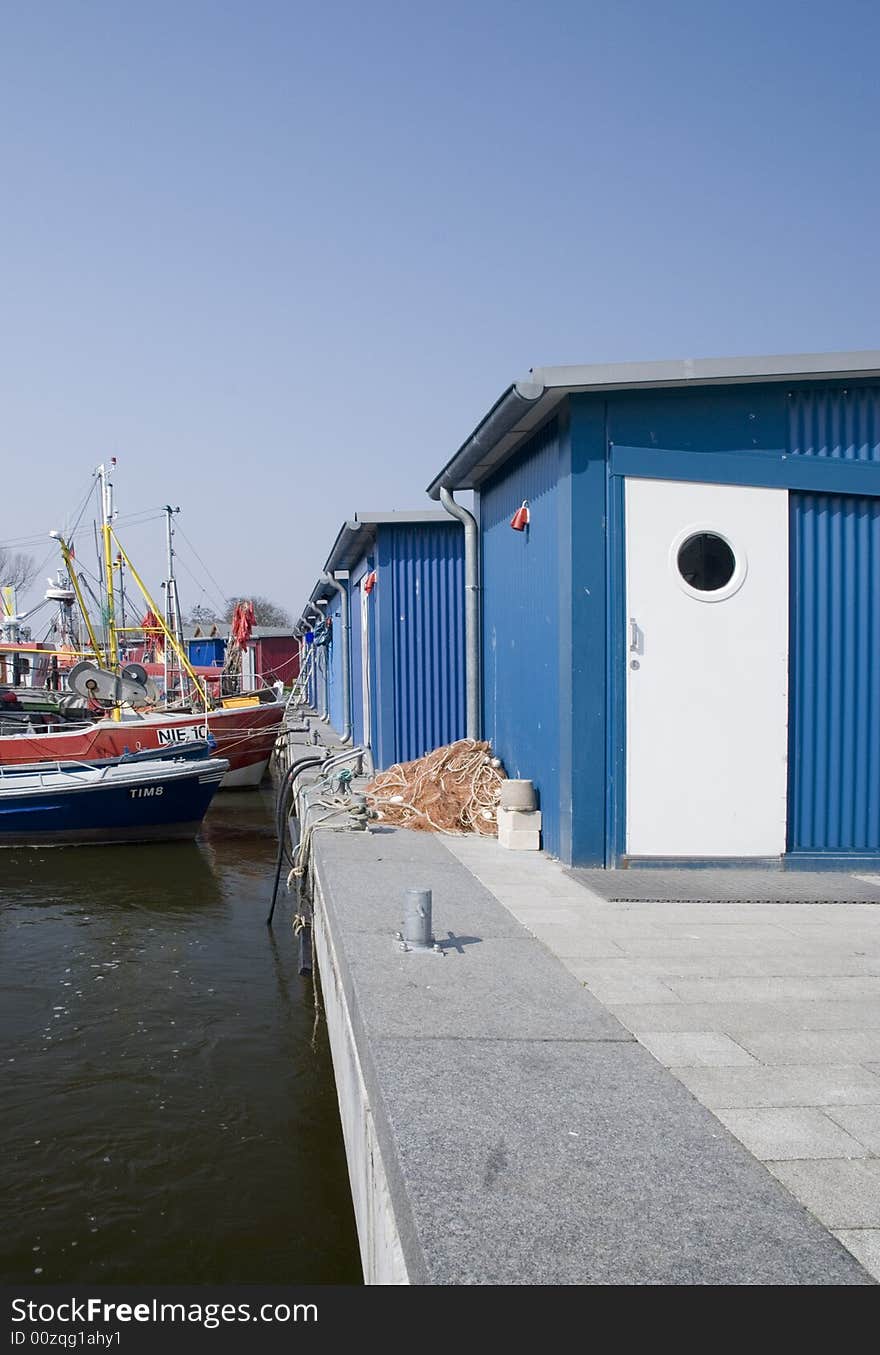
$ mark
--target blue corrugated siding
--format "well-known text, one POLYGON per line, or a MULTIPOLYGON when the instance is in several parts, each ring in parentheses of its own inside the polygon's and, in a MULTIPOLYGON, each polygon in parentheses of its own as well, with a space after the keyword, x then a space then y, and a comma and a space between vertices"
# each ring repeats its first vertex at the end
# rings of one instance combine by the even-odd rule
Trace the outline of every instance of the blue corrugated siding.
POLYGON ((195 666, 202 666, 223 665, 225 650, 225 641, 222 637, 215 638, 202 638, 189 641, 187 646, 189 661, 195 666))
POLYGON ((789 396, 789 428, 788 449, 791 454, 817 456, 841 460, 880 462, 880 386, 861 387, 794 391, 789 396))
POLYGON ((555 419, 535 436, 501 474, 482 488, 480 510, 482 533, 484 732, 510 777, 532 779, 538 791, 543 818, 543 843, 548 851, 560 855, 560 548, 566 553, 565 570, 570 573, 567 539, 559 539, 560 439, 555 419), (526 533, 512 531, 509 521, 523 500, 529 500, 531 521, 526 533))
POLYGON ((378 540, 379 582, 371 599, 379 608, 376 662, 376 707, 379 714, 379 755, 382 765, 419 758, 426 752, 465 736, 464 587, 464 537, 462 528, 452 520, 448 523, 381 526, 378 540))
MULTIPOLYGON (((791 494, 792 531, 789 849, 796 852, 880 852, 880 622, 875 614, 880 593, 880 503, 877 499, 825 494, 791 494)), ((797 389, 788 396, 788 450, 791 455, 872 463, 880 462, 880 387, 866 386, 797 389)))
POLYGON ((792 494, 790 787, 789 794, 789 850, 797 852, 880 852, 880 520, 880 500, 849 496, 792 494))
POLYGON ((327 648, 327 656, 329 679, 329 706, 330 722, 334 730, 338 733, 342 731, 343 705, 342 624, 342 603, 339 594, 335 593, 325 612, 332 620, 330 644, 327 648))

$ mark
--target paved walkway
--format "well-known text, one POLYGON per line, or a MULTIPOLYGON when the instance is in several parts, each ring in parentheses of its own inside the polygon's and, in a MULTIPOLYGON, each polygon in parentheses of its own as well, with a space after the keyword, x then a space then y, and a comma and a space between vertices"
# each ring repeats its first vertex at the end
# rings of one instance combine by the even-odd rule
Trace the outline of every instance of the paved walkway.
POLYGON ((494 889, 482 885, 439 835, 381 828, 369 833, 331 831, 325 824, 311 838, 315 878, 315 935, 366 1277, 370 1282, 438 1284, 872 1284, 867 1271, 643 1045, 492 892, 518 896, 518 906, 556 914, 551 886, 541 899, 533 871, 572 894, 555 925, 571 947, 621 957, 616 941, 583 935, 588 896, 548 862, 503 856, 497 844, 477 842, 458 850, 483 853, 494 889), (433 889, 435 933, 443 956, 403 952, 393 938, 402 921, 404 889, 415 886, 433 889))
POLYGON ((506 852, 495 840, 443 838, 444 845, 664 1065, 834 1234, 875 1278, 880 1279, 880 877, 855 877, 876 890, 877 904, 608 903, 543 855, 506 852))

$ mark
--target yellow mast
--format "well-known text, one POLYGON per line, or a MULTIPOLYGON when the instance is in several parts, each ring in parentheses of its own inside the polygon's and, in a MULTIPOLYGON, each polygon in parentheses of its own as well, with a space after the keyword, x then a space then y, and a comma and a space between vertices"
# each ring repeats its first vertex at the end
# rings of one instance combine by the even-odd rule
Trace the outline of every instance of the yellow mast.
POLYGON ((196 674, 179 642, 169 629, 145 585, 121 544, 114 530, 110 528, 112 537, 128 569, 147 605, 155 616, 166 641, 174 650, 200 698, 206 711, 210 708, 207 692, 207 686, 203 689, 196 674))
POLYGON ((103 653, 98 642, 76 573, 75 564, 70 547, 57 532, 53 532, 49 535, 58 540, 63 559, 85 623, 91 648, 99 662, 103 664, 103 653))
MULTIPOLYGON (((102 534, 107 605, 107 644, 106 665, 115 673, 119 668, 118 629, 115 623, 112 544, 115 543, 122 559, 129 570, 147 605, 155 616, 159 624, 150 630, 159 630, 174 650, 207 712, 210 706, 206 683, 202 686, 179 641, 165 623, 148 590, 124 549, 112 525, 114 514, 111 483, 108 478, 107 468, 102 464, 97 470, 101 485, 102 534)), ((87 629, 92 650, 100 663, 105 663, 105 657, 97 639, 76 575, 70 548, 60 535, 53 532, 52 536, 58 540, 87 629)), ((117 706, 112 713, 112 719, 121 719, 121 711, 117 706)), ((126 631, 141 631, 141 627, 125 627, 126 631)), ((111 468, 117 463, 112 458, 111 468)))

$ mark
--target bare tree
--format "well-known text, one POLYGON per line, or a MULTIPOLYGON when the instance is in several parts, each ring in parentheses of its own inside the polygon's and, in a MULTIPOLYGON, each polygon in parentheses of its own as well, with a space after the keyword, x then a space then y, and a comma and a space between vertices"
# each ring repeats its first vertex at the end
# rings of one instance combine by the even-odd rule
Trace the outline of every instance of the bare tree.
POLYGON ((255 615, 255 624, 263 626, 272 626, 280 628, 287 628, 292 626, 290 614, 284 609, 278 606, 265 597, 258 595, 243 595, 228 599, 224 620, 230 621, 236 605, 243 601, 251 601, 254 607, 255 615))
POLYGON ((22 553, 10 552, 7 548, 0 546, 0 586, 12 586, 21 591, 26 590, 34 580, 36 573, 36 564, 32 556, 22 553))
POLYGON ((198 604, 193 607, 185 618, 186 624, 196 626, 212 625, 222 620, 213 607, 206 604, 198 604))

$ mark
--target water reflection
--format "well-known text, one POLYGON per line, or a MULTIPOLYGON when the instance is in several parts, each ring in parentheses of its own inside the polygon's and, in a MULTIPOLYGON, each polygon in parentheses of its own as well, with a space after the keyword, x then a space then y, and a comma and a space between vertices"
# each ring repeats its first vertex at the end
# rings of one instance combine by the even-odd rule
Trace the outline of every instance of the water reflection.
POLYGON ((4 1095, 0 1188, 9 1202, 0 1247, 0 1279, 113 1282, 358 1282, 360 1276, 333 1081, 323 1029, 312 1050, 313 986, 298 976, 296 944, 284 928, 274 938, 264 924, 275 850, 270 798, 254 793, 218 796, 198 843, 12 852, 0 855, 0 1032, 4 1095))

